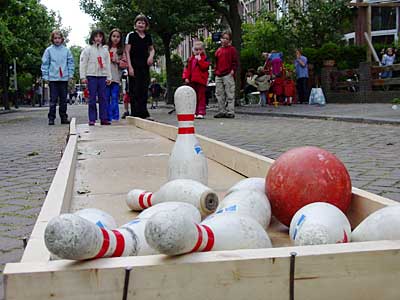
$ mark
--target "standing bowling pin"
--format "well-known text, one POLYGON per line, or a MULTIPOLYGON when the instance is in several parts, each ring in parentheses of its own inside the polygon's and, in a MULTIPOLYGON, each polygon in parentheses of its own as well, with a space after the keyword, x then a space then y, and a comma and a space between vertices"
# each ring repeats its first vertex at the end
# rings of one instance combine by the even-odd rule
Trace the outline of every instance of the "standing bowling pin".
POLYGON ((137 238, 134 232, 128 228, 122 228, 115 230, 110 230, 102 228, 91 222, 75 214, 63 214, 52 219, 47 225, 45 231, 45 244, 48 250, 53 254, 62 259, 81 260, 104 257, 131 256, 137 255, 137 238))
POLYGON ((207 159, 203 152, 201 147, 195 135, 194 120, 194 115, 196 107, 196 93, 190 86, 181 86, 176 91, 174 96, 175 106, 178 122, 178 135, 170 156, 168 164, 168 181, 176 179, 192 179, 200 182, 206 185, 208 184, 208 174, 207 159))
POLYGON ((146 240, 150 246, 157 250, 161 253, 169 255, 175 255, 193 252, 200 252, 226 250, 266 248, 271 247, 271 242, 266 232, 257 221, 251 218, 230 214, 223 214, 197 224, 184 215, 177 215, 168 211, 163 211, 156 214, 151 217, 146 224, 145 233, 146 240))
POLYGON ((386 240, 400 240, 400 205, 393 205, 382 208, 376 211, 370 215, 365 219, 356 227, 352 233, 352 241, 355 242, 369 241, 386 240))
POLYGON ((238 190, 255 190, 265 194, 265 178, 255 177, 250 177, 241 180, 234 185, 227 191, 227 195, 232 192, 238 190))
POLYGON ((349 221, 342 211, 335 206, 324 202, 314 202, 316 203, 309 204, 298 210, 292 219, 290 225, 289 235, 296 246, 309 245, 331 244, 338 243, 345 243, 350 242, 351 236, 351 229, 349 221))
POLYGON ((99 209, 95 208, 85 208, 87 209, 82 209, 75 212, 74 214, 79 216, 99 226, 100 227, 105 228, 111 230, 117 228, 117 225, 113 217, 109 214, 99 209))
POLYGON ((202 216, 206 216, 214 212, 219 204, 218 195, 208 187, 201 183, 190 179, 175 179, 177 180, 170 181, 160 187, 159 191, 153 193, 142 190, 136 189, 133 190, 128 193, 127 202, 128 207, 133 210, 142 210, 158 203, 167 202, 185 202, 194 205, 200 212, 202 216))
POLYGON ((135 219, 124 225, 120 228, 129 228, 136 234, 137 238, 137 255, 150 255, 159 254, 158 251, 150 247, 146 241, 144 233, 146 224, 149 218, 150 218, 156 213, 162 211, 170 211, 176 214, 181 214, 187 216, 191 220, 196 223, 201 223, 201 217, 200 213, 197 208, 190 204, 182 202, 164 202, 151 207, 145 210, 141 213, 135 219))
POLYGON ((208 217, 211 218, 220 214, 230 213, 253 218, 255 220, 265 229, 269 226, 271 218, 271 207, 269 202, 265 194, 260 192, 256 190, 235 190, 229 194, 222 200, 214 214, 208 217))

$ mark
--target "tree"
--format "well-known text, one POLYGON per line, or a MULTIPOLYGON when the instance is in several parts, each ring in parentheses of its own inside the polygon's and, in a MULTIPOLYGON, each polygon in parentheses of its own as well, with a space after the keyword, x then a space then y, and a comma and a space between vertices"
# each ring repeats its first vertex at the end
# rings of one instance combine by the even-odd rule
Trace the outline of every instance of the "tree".
POLYGON ((75 65, 74 76, 74 80, 75 82, 80 79, 79 69, 79 65, 80 57, 82 50, 83 50, 82 47, 78 46, 74 46, 70 47, 70 50, 74 59, 75 65))

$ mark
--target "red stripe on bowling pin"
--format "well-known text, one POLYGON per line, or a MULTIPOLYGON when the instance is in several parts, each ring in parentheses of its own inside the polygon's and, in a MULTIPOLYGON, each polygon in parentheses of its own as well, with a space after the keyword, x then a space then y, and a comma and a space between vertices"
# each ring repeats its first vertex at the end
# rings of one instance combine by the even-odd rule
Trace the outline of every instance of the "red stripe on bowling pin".
POLYGON ((115 257, 120 257, 122 254, 124 250, 125 246, 125 241, 123 236, 120 232, 116 230, 112 230, 113 234, 114 233, 116 240, 116 247, 114 253, 110 256, 115 257))
POLYGON ((194 247, 190 252, 194 252, 198 251, 203 252, 211 251, 214 245, 215 239, 215 237, 213 232, 211 228, 205 225, 197 225, 196 223, 196 227, 198 231, 198 238, 196 243, 194 247), (204 248, 200 250, 200 248, 203 243, 204 238, 206 238, 206 244, 204 248), (203 229, 205 230, 205 234, 203 234, 203 229))
POLYGON ((178 128, 178 134, 194 134, 195 132, 195 131, 194 127, 184 127, 182 128, 178 128))
POLYGON ((151 206, 151 201, 152 193, 150 192, 144 191, 146 192, 143 192, 139 195, 139 199, 138 199, 140 207, 144 209, 145 209, 151 206), (144 202, 145 196, 147 195, 146 199, 147 201, 147 207, 146 204, 144 202))
POLYGON ((103 243, 101 248, 99 252, 95 257, 95 258, 99 258, 103 257, 106 253, 109 247, 110 243, 109 235, 107 230, 103 228, 100 228, 102 232, 103 236, 103 243))
POLYGON ((194 114, 178 114, 177 117, 178 121, 194 121, 194 114))
POLYGON ((196 227, 198 231, 198 239, 195 246, 194 247, 190 252, 195 252, 199 249, 201 245, 203 240, 203 236, 202 231, 199 225, 196 224, 196 227))

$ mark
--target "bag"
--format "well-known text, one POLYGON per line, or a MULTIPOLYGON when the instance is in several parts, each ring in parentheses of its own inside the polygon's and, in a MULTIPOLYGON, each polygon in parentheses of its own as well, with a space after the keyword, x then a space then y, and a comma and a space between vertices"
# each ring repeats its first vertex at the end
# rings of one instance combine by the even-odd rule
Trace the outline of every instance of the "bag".
POLYGON ((125 52, 123 52, 122 56, 119 62, 119 67, 122 69, 127 69, 128 67, 128 63, 127 58, 125 52))
POLYGON ((326 103, 325 97, 323 92, 322 88, 312 88, 311 93, 309 99, 309 104, 311 105, 315 104, 320 105, 325 105, 326 103))

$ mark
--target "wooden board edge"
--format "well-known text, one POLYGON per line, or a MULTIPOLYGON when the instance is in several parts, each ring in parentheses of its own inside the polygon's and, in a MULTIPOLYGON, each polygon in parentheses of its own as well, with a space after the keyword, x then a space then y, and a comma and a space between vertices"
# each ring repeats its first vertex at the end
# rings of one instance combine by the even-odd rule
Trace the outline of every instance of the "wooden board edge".
POLYGON ((73 135, 77 135, 77 129, 76 122, 76 118, 72 118, 70 122, 69 134, 70 136, 73 135))
MULTIPOLYGON (((215 284, 220 276, 240 275, 243 281, 258 277, 262 277, 261 283, 265 284, 265 292, 272 290, 277 292, 274 286, 279 282, 284 283, 288 287, 290 261, 292 252, 297 252, 295 278, 298 291, 312 294, 314 290, 307 287, 311 282, 318 285, 319 280, 326 284, 331 278, 347 287, 351 281, 359 275, 363 277, 359 284, 369 280, 370 272, 385 278, 396 278, 392 272, 399 273, 400 269, 396 269, 392 264, 398 264, 400 252, 400 241, 381 241, 349 244, 297 247, 273 249, 242 250, 199 253, 169 258, 161 255, 149 257, 134 257, 103 259, 82 262, 60 261, 51 261, 44 263, 7 264, 4 271, 6 300, 19 299, 23 293, 21 289, 27 289, 34 295, 32 299, 50 299, 55 296, 62 295, 64 299, 76 299, 65 292, 73 287, 75 296, 77 291, 86 299, 108 299, 99 293, 99 286, 107 291, 107 296, 113 295, 112 299, 117 299, 116 295, 121 292, 121 284, 116 285, 115 280, 119 278, 118 282, 123 282, 123 275, 126 268, 132 268, 134 280, 130 283, 131 288, 142 294, 145 288, 153 295, 158 293, 167 276, 173 276, 174 280, 195 274, 193 281, 202 278, 210 278, 202 282, 202 290, 216 287, 219 292, 226 288, 223 284, 215 284), (380 269, 369 270, 370 266, 376 266, 380 269), (38 279, 41 286, 47 289, 37 287, 38 279), (153 281, 149 289, 148 280, 153 281), (155 275, 159 278, 151 277, 155 275), (264 282, 268 278, 268 283, 264 282)), ((177 288, 188 295, 193 287, 180 284, 177 288)), ((232 279, 227 286, 237 286, 238 281, 232 279)), ((153 297, 146 296, 140 299, 153 299, 153 297)), ((288 296, 286 287, 284 295, 288 296)), ((349 294, 345 299, 351 299, 349 294)), ((192 299, 202 299, 197 296, 192 299)), ((273 299, 283 299, 281 296, 273 299)), ((334 299, 328 296, 324 299, 334 299)))
POLYGON ((76 161, 78 135, 71 135, 69 139, 63 155, 60 162, 52 182, 45 200, 43 204, 24 252, 22 257, 21 262, 26 262, 49 261, 50 255, 44 244, 44 231, 47 224, 52 218, 59 215, 63 212, 68 211, 72 194, 76 161))

